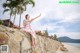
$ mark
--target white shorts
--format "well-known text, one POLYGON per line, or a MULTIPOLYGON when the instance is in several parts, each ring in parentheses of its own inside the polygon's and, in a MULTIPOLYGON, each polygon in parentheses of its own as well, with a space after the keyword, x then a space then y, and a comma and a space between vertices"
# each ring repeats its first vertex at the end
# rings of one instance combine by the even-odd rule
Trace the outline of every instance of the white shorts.
POLYGON ((36 38, 36 34, 35 33, 32 29, 28 28, 24 29, 26 28, 21 28, 22 32, 23 31, 29 32, 34 38, 36 38))

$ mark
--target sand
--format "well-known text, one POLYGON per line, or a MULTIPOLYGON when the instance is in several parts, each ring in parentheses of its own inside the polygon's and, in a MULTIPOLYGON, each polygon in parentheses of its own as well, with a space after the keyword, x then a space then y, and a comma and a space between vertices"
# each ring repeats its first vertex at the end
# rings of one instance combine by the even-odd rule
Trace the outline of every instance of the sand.
POLYGON ((67 51, 60 51, 60 49, 58 49, 56 53, 80 53, 80 48, 75 46, 67 45, 69 44, 64 44, 64 48, 65 47, 69 50, 67 51))

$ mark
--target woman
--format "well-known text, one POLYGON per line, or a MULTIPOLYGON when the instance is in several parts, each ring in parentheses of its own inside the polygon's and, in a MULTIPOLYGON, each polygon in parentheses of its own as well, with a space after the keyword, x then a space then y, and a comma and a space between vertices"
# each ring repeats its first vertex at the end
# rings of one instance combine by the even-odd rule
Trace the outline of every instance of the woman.
POLYGON ((36 39, 35 41, 36 37, 35 32, 32 30, 31 25, 30 25, 32 21, 33 21, 39 17, 41 16, 41 14, 38 16, 30 20, 30 16, 28 14, 25 16, 25 20, 23 22, 23 26, 22 30, 26 31, 24 32, 29 32, 32 36, 32 46, 35 47, 36 45, 36 39))

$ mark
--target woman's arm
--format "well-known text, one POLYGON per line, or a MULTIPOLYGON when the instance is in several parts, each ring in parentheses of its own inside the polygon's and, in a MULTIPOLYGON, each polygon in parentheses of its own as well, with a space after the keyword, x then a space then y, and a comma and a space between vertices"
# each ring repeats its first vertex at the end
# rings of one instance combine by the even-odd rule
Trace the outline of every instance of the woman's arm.
POLYGON ((41 12, 38 16, 32 19, 31 18, 31 22, 41 16, 41 12))

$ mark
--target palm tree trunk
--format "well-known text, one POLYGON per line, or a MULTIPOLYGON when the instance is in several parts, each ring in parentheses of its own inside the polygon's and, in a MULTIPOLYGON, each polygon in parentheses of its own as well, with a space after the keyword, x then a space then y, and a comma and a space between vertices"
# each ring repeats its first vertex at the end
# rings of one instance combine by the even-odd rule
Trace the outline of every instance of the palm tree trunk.
POLYGON ((16 19, 16 14, 15 14, 13 22, 13 26, 14 28, 15 17, 16 19))
POLYGON ((20 13, 19 25, 19 29, 20 28, 21 22, 21 14, 23 13, 20 13))
POLYGON ((8 27, 10 27, 10 25, 11 15, 10 15, 8 27))

